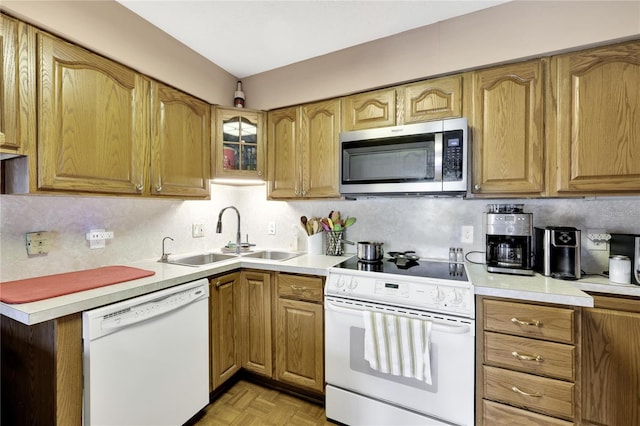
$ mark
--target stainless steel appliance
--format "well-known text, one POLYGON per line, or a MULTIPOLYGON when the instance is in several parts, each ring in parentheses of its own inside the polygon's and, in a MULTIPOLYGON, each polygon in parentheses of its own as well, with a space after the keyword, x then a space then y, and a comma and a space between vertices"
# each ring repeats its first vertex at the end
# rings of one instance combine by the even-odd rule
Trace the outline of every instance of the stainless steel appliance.
POLYGON ((631 234, 611 233, 610 246, 610 255, 621 255, 629 257, 631 261, 631 283, 638 285, 640 285, 640 234, 631 234))
POLYGON ((555 278, 569 280, 581 279, 581 231, 573 227, 557 226, 548 226, 544 228, 534 227, 534 242, 535 246, 534 261, 534 269, 541 274, 555 278))
POLYGON ((533 220, 531 213, 523 213, 520 205, 509 207, 498 206, 490 206, 490 211, 485 214, 486 242, 486 263, 488 272, 492 272, 530 276, 535 274, 532 267, 532 255, 531 251, 532 243, 533 220))
POLYGON ((84 425, 179 425, 184 423, 209 403, 209 389, 208 308, 209 288, 207 279, 203 279, 88 311, 83 313, 84 425))
POLYGON ((467 193, 467 175, 469 152, 467 118, 458 118, 424 123, 340 133, 340 175, 339 190, 342 195, 425 194, 440 193, 467 193))
POLYGON ((355 257, 329 270, 325 293, 325 352, 326 414, 329 419, 351 425, 474 425, 474 411, 475 311, 472 284, 468 280, 464 264, 414 258, 398 262, 388 258, 374 265, 366 263, 365 269, 355 257))

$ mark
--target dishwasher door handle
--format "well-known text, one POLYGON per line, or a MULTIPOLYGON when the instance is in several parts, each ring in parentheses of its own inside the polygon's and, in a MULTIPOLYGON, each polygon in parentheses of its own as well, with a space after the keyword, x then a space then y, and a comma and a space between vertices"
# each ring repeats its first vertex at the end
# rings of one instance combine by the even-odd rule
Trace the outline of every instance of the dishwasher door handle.
POLYGON ((179 309, 201 299, 206 293, 200 288, 194 288, 182 292, 173 294, 154 300, 130 307, 120 311, 105 315, 100 325, 102 330, 114 331, 134 324, 142 322, 179 309))

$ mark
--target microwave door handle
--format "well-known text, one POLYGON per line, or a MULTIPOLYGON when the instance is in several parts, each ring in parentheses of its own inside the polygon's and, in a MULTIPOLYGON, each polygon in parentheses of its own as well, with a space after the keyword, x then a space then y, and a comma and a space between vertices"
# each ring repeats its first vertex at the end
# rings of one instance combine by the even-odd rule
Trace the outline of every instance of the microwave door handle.
POLYGON ((434 147, 435 153, 435 182, 442 182, 443 155, 443 133, 435 133, 435 142, 434 147))

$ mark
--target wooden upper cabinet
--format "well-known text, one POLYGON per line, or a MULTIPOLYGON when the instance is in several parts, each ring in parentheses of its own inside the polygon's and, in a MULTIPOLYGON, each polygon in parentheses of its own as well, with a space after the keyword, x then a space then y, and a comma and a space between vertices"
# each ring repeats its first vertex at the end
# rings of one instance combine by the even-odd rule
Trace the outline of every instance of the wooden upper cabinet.
POLYGON ((342 101, 342 108, 343 112, 342 127, 342 131, 349 131, 391 126, 396 125, 396 92, 395 88, 391 88, 370 92, 362 93, 345 97, 342 101))
POLYGON ((340 100, 330 100, 307 105, 302 108, 301 128, 302 164, 302 177, 301 196, 307 198, 339 197, 338 181, 340 116, 340 100))
POLYGON ((270 199, 339 197, 338 182, 338 153, 339 149, 338 138, 340 130, 340 99, 335 99, 301 106, 270 111, 268 117, 268 132, 269 142, 268 155, 269 167, 268 195, 270 199))
POLYGON ((149 82, 142 76, 123 66, 43 33, 37 35, 39 75, 38 88, 38 189, 54 190, 137 194, 142 193, 145 187, 145 170, 147 166, 149 91, 149 82))
POLYGON ((260 111, 256 111, 234 108, 227 108, 215 107, 215 123, 214 127, 215 137, 214 149, 215 153, 214 176, 218 178, 251 179, 259 179, 263 180, 266 178, 264 121, 265 113, 260 111))
POLYGON ((535 60, 472 72, 472 82, 473 102, 470 123, 473 133, 472 137, 473 161, 473 178, 472 193, 479 195, 541 196, 544 190, 544 75, 546 60, 535 60))
POLYGON ((210 176, 211 122, 211 110, 210 105, 164 84, 153 82, 151 88, 151 177, 150 188, 151 194, 157 195, 207 197, 209 192, 208 181, 210 176))
POLYGON ((300 195, 301 175, 301 165, 299 159, 298 134, 299 123, 298 108, 294 107, 271 111, 268 114, 268 193, 270 198, 296 198, 300 195))
POLYGON ((402 116, 398 121, 406 124, 429 121, 448 118, 455 118, 462 117, 462 87, 463 75, 456 75, 428 80, 421 82, 403 86, 398 89, 400 99, 403 105, 402 112, 402 116))
POLYGON ((550 147, 549 158, 557 167, 549 167, 550 195, 617 193, 640 194, 640 90, 640 40, 627 43, 553 57, 551 61, 551 93, 553 97, 549 110, 548 118, 550 147))
POLYGON ((13 155, 30 155, 35 153, 36 121, 32 118, 36 115, 35 70, 35 57, 32 50, 35 43, 35 28, 5 15, 0 14, 0 142, 0 153, 6 158, 13 155))

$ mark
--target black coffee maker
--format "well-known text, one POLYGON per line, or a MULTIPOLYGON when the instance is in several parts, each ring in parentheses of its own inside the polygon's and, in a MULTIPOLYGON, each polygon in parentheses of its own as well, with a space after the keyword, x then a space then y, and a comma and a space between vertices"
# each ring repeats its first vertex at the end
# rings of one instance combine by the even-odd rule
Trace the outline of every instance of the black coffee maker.
POLYGON ((534 269, 541 274, 555 278, 569 280, 581 279, 581 231, 573 227, 557 226, 547 226, 546 228, 534 228, 535 252, 534 269))
POLYGON ((521 204, 491 204, 489 208, 489 212, 485 214, 486 236, 486 259, 487 271, 500 273, 533 276, 531 249, 532 243, 532 213, 523 213, 521 204))

